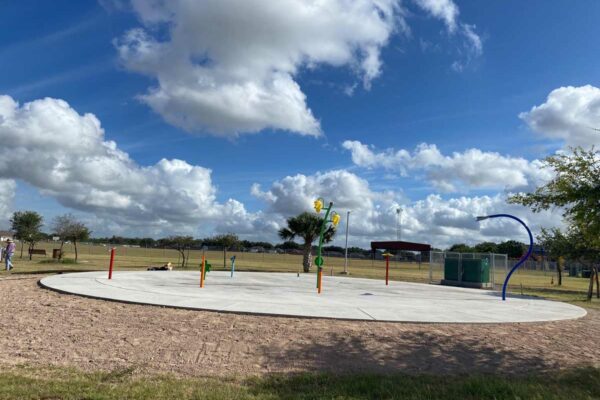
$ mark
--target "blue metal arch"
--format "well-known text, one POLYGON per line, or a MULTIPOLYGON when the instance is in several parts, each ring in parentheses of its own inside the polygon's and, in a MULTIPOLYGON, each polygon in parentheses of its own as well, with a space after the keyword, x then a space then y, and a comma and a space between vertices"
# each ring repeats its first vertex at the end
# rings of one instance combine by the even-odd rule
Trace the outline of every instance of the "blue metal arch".
POLYGON ((490 218, 506 217, 515 220, 521 224, 526 229, 529 236, 530 242, 528 251, 510 271, 506 277, 503 285, 502 294, 502 300, 505 301, 506 299, 506 291, 509 280, 512 275, 530 256, 532 252, 533 248, 533 238, 532 234, 530 230, 524 222, 520 219, 512 215, 508 214, 496 214, 483 217, 477 217, 478 221, 490 218))

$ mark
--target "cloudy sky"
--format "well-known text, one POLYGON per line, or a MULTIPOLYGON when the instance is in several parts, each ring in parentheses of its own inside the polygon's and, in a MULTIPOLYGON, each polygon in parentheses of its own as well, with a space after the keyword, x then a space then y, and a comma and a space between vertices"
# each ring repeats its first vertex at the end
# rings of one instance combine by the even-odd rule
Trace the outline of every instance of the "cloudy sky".
POLYGON ((529 190, 553 177, 539 160, 575 146, 600 145, 600 94, 600 2, 593 0, 567 1, 337 0, 118 0, 42 2, 23 0, 1 2, 0 20, 0 222, 5 228, 12 211, 32 209, 44 214, 48 226, 54 216, 71 211, 87 222, 97 236, 190 234, 200 237, 231 231, 247 239, 277 241, 276 233, 288 217, 309 209, 316 196, 333 201, 341 214, 351 209, 350 244, 366 246, 370 240, 395 239, 398 225, 396 210, 401 207, 401 238, 445 247, 453 243, 526 238, 523 232, 509 221, 474 222, 474 215, 508 211, 522 217, 535 228, 561 225, 560 210, 537 214, 505 202, 509 193, 529 190))

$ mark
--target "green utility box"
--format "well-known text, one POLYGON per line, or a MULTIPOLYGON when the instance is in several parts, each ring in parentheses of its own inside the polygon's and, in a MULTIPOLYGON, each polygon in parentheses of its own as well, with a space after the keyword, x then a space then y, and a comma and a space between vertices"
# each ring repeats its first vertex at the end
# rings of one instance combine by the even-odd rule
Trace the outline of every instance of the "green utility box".
POLYGON ((489 263, 487 259, 462 259, 462 270, 463 272, 462 281, 468 282, 485 283, 489 282, 490 276, 489 263))
POLYGON ((456 258, 446 258, 444 265, 444 276, 445 280, 454 281, 462 281, 462 277, 459 276, 460 272, 460 259, 456 258))
POLYGON ((488 259, 470 259, 446 258, 444 266, 444 279, 442 283, 451 285, 473 287, 488 287, 490 282, 490 268, 488 259))

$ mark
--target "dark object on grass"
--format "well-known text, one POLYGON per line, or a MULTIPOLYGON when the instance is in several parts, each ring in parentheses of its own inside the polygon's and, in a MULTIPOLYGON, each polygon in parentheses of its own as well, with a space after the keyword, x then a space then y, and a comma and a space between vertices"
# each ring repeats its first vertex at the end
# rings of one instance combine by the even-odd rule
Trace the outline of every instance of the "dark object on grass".
POLYGON ((146 270, 150 271, 169 271, 173 269, 171 262, 168 262, 168 263, 162 266, 158 266, 150 267, 146 270))

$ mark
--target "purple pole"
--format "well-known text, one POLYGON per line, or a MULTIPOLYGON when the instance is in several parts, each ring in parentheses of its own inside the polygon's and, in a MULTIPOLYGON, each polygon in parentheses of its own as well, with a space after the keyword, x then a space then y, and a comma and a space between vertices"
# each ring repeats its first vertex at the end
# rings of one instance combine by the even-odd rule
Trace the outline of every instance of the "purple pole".
POLYGON ((482 216, 478 216, 476 221, 480 221, 491 218, 504 217, 510 218, 517 221, 526 229, 529 236, 530 241, 529 248, 527 252, 511 270, 508 274, 504 282, 502 292, 502 300, 505 301, 506 299, 506 291, 508 283, 510 278, 513 273, 518 268, 528 259, 532 252, 533 248, 533 238, 532 234, 530 230, 524 222, 520 219, 512 215, 508 214, 494 214, 496 215, 482 216))

